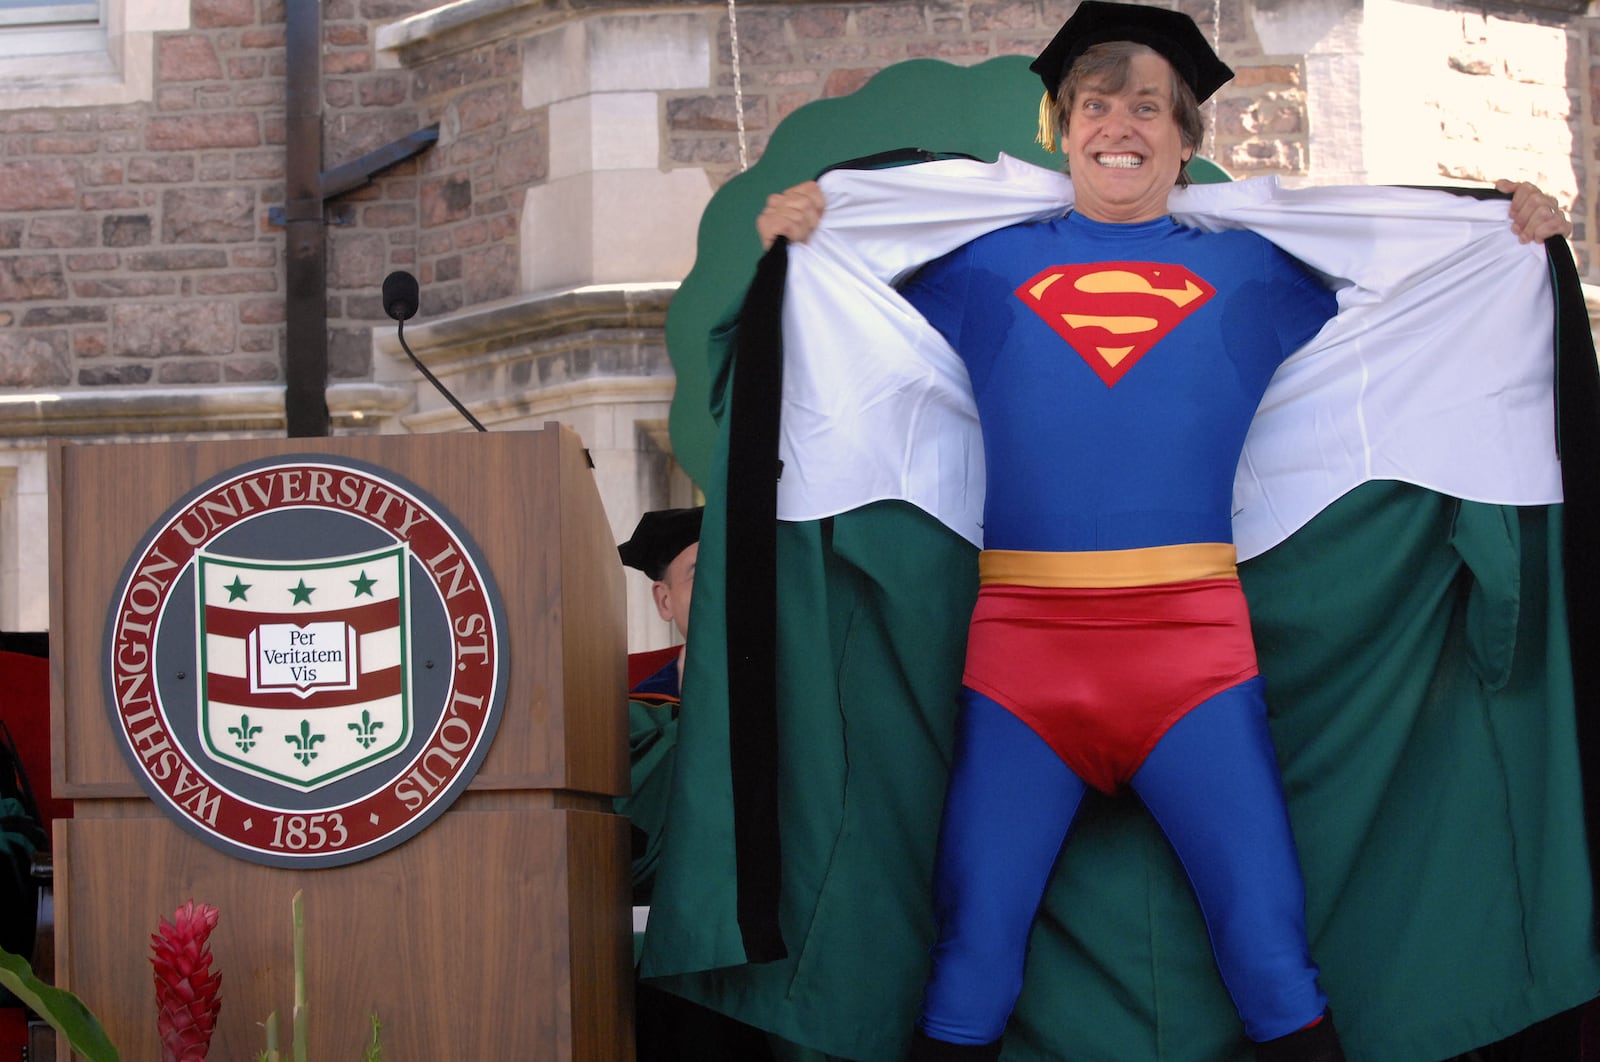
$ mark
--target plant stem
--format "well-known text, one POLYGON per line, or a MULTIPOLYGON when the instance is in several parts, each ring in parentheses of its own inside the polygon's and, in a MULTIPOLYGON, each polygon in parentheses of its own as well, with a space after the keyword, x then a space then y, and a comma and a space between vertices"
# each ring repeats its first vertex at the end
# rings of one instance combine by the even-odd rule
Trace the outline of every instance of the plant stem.
POLYGON ((380 1037, 381 1029, 381 1023, 375 1011, 369 1015, 371 1030, 371 1039, 364 1056, 363 1062, 382 1062, 382 1054, 380 1037))
POLYGON ((308 1052, 308 1018, 306 1001, 305 952, 305 930, 303 892, 297 890, 292 899, 294 959, 293 1062, 307 1062, 308 1052))

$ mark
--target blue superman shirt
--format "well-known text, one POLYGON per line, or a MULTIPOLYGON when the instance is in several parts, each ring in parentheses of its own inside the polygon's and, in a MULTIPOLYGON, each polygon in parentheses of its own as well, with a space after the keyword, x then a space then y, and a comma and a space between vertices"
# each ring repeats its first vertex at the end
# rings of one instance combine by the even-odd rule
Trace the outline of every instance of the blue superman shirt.
POLYGON ((1277 365, 1318 332, 1336 308, 1334 295, 1300 264, 1257 235, 1242 230, 1208 234, 1166 218, 1131 225, 1105 224, 1071 213, 1063 218, 1005 228, 975 240, 923 268, 901 291, 963 358, 971 378, 984 438, 988 478, 984 533, 986 549, 1053 551, 1121 549, 1192 542, 1230 542, 1233 475, 1251 418, 1277 365))

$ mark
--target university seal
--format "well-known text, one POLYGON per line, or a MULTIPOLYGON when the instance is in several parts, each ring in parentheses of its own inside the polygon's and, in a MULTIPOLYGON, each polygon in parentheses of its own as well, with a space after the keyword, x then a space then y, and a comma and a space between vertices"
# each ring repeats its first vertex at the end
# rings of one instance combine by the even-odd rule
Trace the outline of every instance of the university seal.
POLYGON ((147 534, 123 572, 106 625, 106 695, 124 754, 153 800, 188 831, 214 847, 253 862, 300 868, 341 865, 378 855, 417 833, 446 809, 471 779, 491 744, 503 704, 507 664, 502 647, 504 617, 490 573, 468 536, 436 502, 385 470, 347 459, 318 455, 268 459, 235 468, 190 491, 147 534))

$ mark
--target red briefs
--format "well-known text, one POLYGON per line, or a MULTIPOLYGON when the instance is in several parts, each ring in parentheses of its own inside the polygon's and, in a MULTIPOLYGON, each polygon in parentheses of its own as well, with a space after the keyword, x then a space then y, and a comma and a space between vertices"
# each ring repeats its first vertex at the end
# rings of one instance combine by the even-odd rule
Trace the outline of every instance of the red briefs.
POLYGON ((1236 576, 1151 585, 1085 588, 983 585, 971 621, 963 683, 997 702, 1029 725, 1084 782, 1109 794, 1129 782, 1158 741, 1178 719, 1207 699, 1257 675, 1257 662, 1245 599, 1236 576))

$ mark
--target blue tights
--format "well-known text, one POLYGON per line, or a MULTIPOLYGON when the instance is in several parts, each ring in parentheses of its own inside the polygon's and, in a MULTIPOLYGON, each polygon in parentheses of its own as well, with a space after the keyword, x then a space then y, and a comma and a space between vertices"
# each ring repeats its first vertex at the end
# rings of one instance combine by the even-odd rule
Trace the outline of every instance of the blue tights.
MULTIPOLYGON (((1186 715, 1163 736, 1130 783, 1159 824, 1191 880, 1209 930, 1215 961, 1251 1040, 1262 1041, 1288 1034, 1318 1018, 1326 1005, 1308 949, 1304 917, 1304 889, 1268 728, 1259 677, 1211 697, 1186 715)), ((1021 990, 1028 935, 1053 866, 1087 787, 1024 722, 985 696, 964 689, 956 753, 941 829, 935 873, 935 905, 939 928, 919 1026, 933 1038, 959 1044, 988 1044, 1000 1038, 1021 990)))

